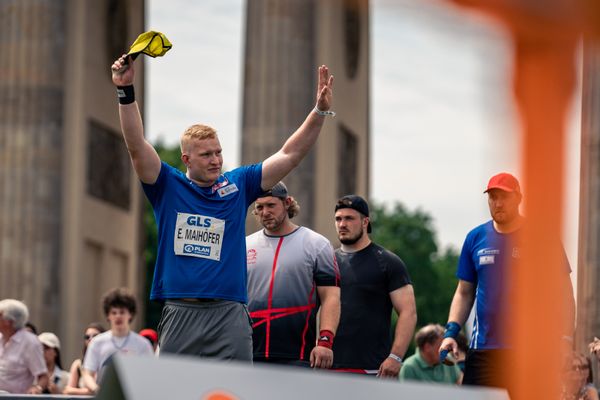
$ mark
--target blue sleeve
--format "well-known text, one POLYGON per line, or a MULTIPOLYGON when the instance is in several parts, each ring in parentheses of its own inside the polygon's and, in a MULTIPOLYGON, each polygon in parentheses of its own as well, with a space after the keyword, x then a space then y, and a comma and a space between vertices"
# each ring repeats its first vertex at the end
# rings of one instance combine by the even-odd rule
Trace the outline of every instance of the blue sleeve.
POLYGON ((466 238, 462 248, 461 253, 459 259, 458 267, 456 275, 459 279, 470 282, 475 283, 477 282, 477 274, 476 267, 474 264, 472 256, 473 239, 473 235, 470 233, 466 238))
POLYGON ((244 183, 244 190, 246 197, 247 202, 246 207, 253 203, 263 191, 261 187, 262 175, 262 163, 263 162, 259 163, 241 167, 233 171, 239 172, 243 175, 244 183))
POLYGON ((157 203, 161 196, 164 192, 164 188, 167 177, 167 175, 173 167, 164 162, 161 162, 161 167, 158 178, 154 184, 147 184, 142 182, 142 187, 146 196, 150 202, 153 206, 157 203))

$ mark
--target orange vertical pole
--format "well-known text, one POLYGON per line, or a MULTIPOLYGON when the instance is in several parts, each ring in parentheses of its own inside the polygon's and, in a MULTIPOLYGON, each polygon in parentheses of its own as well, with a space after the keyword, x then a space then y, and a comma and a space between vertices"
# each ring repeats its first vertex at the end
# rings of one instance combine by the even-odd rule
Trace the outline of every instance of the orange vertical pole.
POLYGON ((562 220, 564 177, 564 150, 566 117, 575 82, 575 38, 550 35, 520 35, 515 35, 515 67, 514 86, 522 124, 524 191, 526 198, 525 214, 528 222, 522 233, 523 245, 521 259, 515 267, 511 285, 515 288, 512 308, 515 317, 508 327, 513 340, 516 357, 507 369, 512 375, 511 393, 514 399, 558 399, 561 387, 560 367, 566 347, 561 337, 568 329, 566 294, 561 282, 565 275, 562 249, 559 241, 563 227, 562 220))
POLYGON ((561 387, 560 367, 567 347, 561 339, 569 324, 564 284, 565 268, 560 240, 562 229, 564 150, 566 117, 575 82, 575 54, 577 27, 576 2, 549 1, 541 7, 539 2, 516 1, 454 0, 453 2, 485 11, 500 18, 512 33, 514 48, 514 93, 521 120, 523 177, 522 184, 525 201, 526 226, 521 233, 520 257, 515 265, 511 266, 509 298, 512 315, 506 324, 507 334, 512 340, 514 356, 504 368, 511 383, 509 389, 512 400, 559 399, 561 387))

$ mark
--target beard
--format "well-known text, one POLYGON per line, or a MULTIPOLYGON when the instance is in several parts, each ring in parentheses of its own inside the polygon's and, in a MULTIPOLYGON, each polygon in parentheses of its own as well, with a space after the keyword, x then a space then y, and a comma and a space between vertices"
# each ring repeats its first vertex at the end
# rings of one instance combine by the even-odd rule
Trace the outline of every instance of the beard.
POLYGON ((285 219, 285 215, 281 216, 275 216, 271 218, 267 221, 261 221, 261 225, 266 229, 270 231, 277 231, 282 226, 285 219))
POLYGON ((352 245, 359 241, 362 238, 363 234, 363 230, 361 229, 356 235, 352 237, 348 237, 342 238, 338 237, 341 243, 345 245, 352 245))

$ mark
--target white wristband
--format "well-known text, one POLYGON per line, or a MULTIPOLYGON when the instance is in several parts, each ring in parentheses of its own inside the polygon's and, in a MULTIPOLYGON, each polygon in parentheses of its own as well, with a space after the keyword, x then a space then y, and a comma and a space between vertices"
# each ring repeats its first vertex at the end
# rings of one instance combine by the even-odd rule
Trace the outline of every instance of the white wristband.
POLYGON ((316 105, 313 110, 311 110, 321 116, 334 116, 337 114, 333 111, 329 111, 331 110, 325 111, 319 110, 316 105))
POLYGON ((390 358, 398 362, 398 363, 402 363, 402 358, 393 353, 390 353, 388 356, 388 358, 390 358))

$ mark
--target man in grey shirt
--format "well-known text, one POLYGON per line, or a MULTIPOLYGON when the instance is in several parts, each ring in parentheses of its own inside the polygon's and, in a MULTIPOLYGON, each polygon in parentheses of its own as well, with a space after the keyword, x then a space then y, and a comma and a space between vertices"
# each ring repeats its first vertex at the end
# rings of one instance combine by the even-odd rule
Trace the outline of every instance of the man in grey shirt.
POLYGON ((288 192, 283 182, 279 182, 270 190, 262 194, 256 201, 253 213, 264 228, 246 238, 248 275, 248 291, 250 315, 253 319, 253 361, 296 365, 319 368, 330 368, 333 361, 332 346, 340 315, 340 300, 339 275, 332 246, 325 237, 307 228, 296 225, 291 220, 299 211, 298 202, 288 192), (316 317, 320 307, 319 336, 316 335, 316 317))

